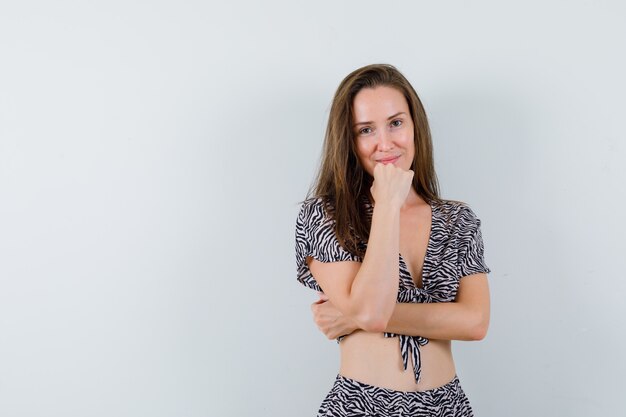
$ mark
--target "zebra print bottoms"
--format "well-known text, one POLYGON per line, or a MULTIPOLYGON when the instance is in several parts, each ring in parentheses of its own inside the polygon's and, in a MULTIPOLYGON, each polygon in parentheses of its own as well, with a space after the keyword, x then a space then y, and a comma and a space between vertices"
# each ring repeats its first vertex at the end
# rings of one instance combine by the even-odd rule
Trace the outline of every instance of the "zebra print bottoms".
POLYGON ((370 385, 339 375, 338 375, 330 391, 322 403, 318 412, 318 417, 352 417, 361 416, 392 417, 409 416, 432 417, 472 417, 473 413, 469 401, 461 387, 459 380, 457 376, 446 385, 425 391, 404 392, 370 385))

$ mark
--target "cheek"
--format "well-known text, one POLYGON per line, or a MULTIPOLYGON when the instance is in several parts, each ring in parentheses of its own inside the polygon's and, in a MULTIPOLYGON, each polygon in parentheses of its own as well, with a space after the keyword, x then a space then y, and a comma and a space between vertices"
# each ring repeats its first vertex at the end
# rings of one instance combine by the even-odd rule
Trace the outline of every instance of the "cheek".
POLYGON ((355 148, 358 158, 362 161, 366 159, 370 153, 369 148, 366 141, 361 140, 356 142, 356 144, 355 148))
POLYGON ((371 175, 373 174, 372 164, 369 158, 371 151, 368 146, 364 143, 358 143, 357 141, 355 148, 356 155, 359 163, 362 168, 366 172, 371 175))
POLYGON ((404 147, 414 153, 415 151, 414 137, 412 133, 411 131, 411 133, 406 135, 404 139, 404 147))

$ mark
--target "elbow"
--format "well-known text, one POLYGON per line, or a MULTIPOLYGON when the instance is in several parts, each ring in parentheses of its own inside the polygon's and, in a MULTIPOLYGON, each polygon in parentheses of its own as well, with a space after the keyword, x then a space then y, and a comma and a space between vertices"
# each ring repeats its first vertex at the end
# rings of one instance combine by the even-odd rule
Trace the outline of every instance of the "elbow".
POLYGON ((482 340, 486 337, 487 333, 487 326, 482 325, 484 326, 475 326, 472 330, 469 335, 469 340, 474 341, 478 341, 482 340))
POLYGON ((387 327, 390 318, 376 312, 363 311, 357 314, 354 319, 358 324, 361 329, 367 332, 378 333, 384 332, 387 327))
POLYGON ((468 339, 472 341, 478 341, 482 340, 486 337, 489 325, 489 317, 482 314, 477 314, 472 321, 471 325, 469 326, 468 339))
POLYGON ((381 333, 384 332, 387 327, 387 321, 386 321, 379 319, 373 319, 363 323, 364 327, 362 328, 367 332, 377 333, 381 333))
POLYGON ((351 312, 350 316, 363 331, 374 333, 378 333, 385 332, 389 324, 396 305, 396 295, 385 300, 379 297, 366 297, 362 295, 360 298, 354 298, 350 308, 351 312))

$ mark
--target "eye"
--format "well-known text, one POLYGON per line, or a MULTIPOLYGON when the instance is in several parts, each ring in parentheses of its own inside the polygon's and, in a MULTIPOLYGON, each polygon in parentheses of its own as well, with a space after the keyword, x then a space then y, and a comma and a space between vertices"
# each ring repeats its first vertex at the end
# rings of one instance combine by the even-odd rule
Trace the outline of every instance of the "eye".
POLYGON ((357 132, 360 134, 367 134, 371 132, 371 128, 367 127, 361 129, 357 132))
POLYGON ((399 119, 395 119, 397 120, 393 120, 391 123, 392 126, 397 127, 401 126, 403 123, 403 121, 399 119))

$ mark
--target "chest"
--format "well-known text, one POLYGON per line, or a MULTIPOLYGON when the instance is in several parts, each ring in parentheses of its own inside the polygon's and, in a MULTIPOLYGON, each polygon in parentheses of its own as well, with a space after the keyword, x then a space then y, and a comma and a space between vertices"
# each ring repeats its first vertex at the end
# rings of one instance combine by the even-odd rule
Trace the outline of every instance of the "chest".
POLYGON ((430 210, 423 210, 422 212, 414 213, 414 215, 401 218, 400 227, 400 250, 401 262, 404 261, 404 265, 414 284, 419 288, 423 288, 422 275, 430 240, 432 217, 430 210))
MULTIPOLYGON (((417 216, 400 218, 400 240, 399 269, 400 286, 398 302, 451 302, 455 299, 459 284, 459 272, 458 268, 459 250, 459 242, 455 219, 448 206, 432 206, 430 211, 417 216)), ((362 248, 367 249, 367 242, 362 248)))

